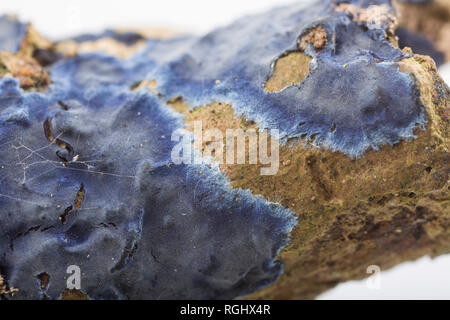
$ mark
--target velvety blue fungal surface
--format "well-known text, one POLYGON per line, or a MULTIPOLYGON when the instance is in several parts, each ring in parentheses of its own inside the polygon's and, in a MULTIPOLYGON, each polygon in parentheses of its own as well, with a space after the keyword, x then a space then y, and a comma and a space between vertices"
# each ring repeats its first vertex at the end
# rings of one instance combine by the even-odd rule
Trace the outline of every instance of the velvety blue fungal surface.
MULTIPOLYGON (((115 83, 113 89, 101 86, 61 98, 59 90, 51 90, 45 95, 21 92, 15 79, 5 79, 0 82, 0 95, 2 99, 0 131, 1 176, 0 197, 2 240, 0 244, 2 270, 10 285, 21 288, 16 298, 58 297, 65 287, 66 268, 70 265, 79 265, 83 273, 83 290, 92 298, 139 298, 161 299, 231 298, 248 293, 275 280, 281 272, 281 265, 275 260, 278 250, 286 244, 287 234, 295 223, 289 211, 242 190, 233 190, 218 169, 208 166, 174 166, 169 157, 174 144, 170 139, 171 132, 183 126, 182 118, 161 103, 149 92, 132 93, 115 83), (51 280, 45 292, 39 291, 37 275, 47 273, 51 280), (47 130, 64 144, 50 143, 46 138, 47 130), (77 198, 81 203, 77 209, 77 198)), ((112 63, 110 80, 117 79, 116 66, 112 63)))
MULTIPOLYGON (((244 190, 233 189, 217 167, 208 165, 174 165, 170 156, 175 143, 170 138, 173 131, 184 128, 183 116, 164 105, 170 97, 181 96, 193 107, 216 101, 230 103, 237 113, 255 121, 260 128, 280 129, 282 141, 300 136, 315 137, 314 144, 355 157, 360 156, 367 150, 414 137, 412 129, 427 122, 411 75, 399 72, 397 62, 408 57, 385 39, 384 26, 369 26, 354 22, 349 14, 336 12, 332 1, 318 0, 275 9, 259 15, 247 17, 200 37, 187 36, 168 40, 149 40, 146 47, 129 59, 120 59, 99 53, 83 54, 57 62, 49 68, 52 83, 43 94, 22 91, 17 80, 4 78, 0 82, 0 269, 9 286, 20 288, 14 298, 58 298, 66 286, 66 268, 71 265, 80 266, 83 292, 96 299, 210 299, 233 298, 250 293, 275 281, 283 271, 276 255, 288 242, 288 234, 296 223, 291 211, 244 190), (274 93, 265 92, 264 85, 272 74, 275 61, 290 52, 298 50, 298 42, 311 28, 320 26, 327 32, 327 44, 319 50, 310 45, 304 52, 312 58, 309 75, 301 82, 274 93), (130 91, 133 85, 145 79, 157 81, 159 96, 145 89, 130 91), (51 277, 44 289, 38 278, 44 273, 51 277)), ((1 17, 0 22, 0 49, 15 52, 23 36, 23 25, 1 17)), ((390 2, 386 1, 351 1, 363 6, 390 2)), ((131 34, 117 40, 129 44, 136 42, 131 34)), ((94 40, 102 36, 81 36, 77 41, 94 40)))
POLYGON ((3 50, 13 52, 13 53, 19 50, 20 45, 26 33, 27 25, 22 23, 11 17, 5 16, 0 16, 0 50, 3 50))

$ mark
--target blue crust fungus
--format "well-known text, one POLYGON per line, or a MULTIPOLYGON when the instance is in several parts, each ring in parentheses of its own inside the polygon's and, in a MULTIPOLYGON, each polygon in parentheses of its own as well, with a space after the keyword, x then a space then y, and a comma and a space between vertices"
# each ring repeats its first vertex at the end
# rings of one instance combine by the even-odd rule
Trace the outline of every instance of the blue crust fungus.
MULTIPOLYGON (((279 249, 286 244, 286 234, 295 223, 289 211, 242 190, 232 190, 219 172, 213 168, 171 165, 170 154, 173 144, 169 139, 171 132, 183 125, 181 119, 160 103, 153 94, 146 92, 131 93, 115 84, 110 88, 91 82, 91 90, 77 91, 61 100, 61 92, 55 89, 46 96, 34 93, 24 94, 12 78, 1 81, 2 109, 2 183, 0 191, 3 219, 2 268, 11 286, 20 287, 17 298, 39 298, 41 294, 56 299, 65 287, 64 277, 67 265, 78 265, 83 271, 84 290, 92 298, 230 298, 250 292, 275 280, 281 271, 281 265, 274 260, 279 249), (51 278, 46 293, 38 292, 36 276, 45 272, 51 278)), ((118 74, 112 71, 112 80, 117 81, 118 74)), ((105 78, 98 83, 105 84, 105 78)))
POLYGON ((59 299, 66 289, 67 267, 75 264, 81 271, 81 291, 91 299, 231 299, 254 293, 256 298, 310 298, 341 281, 361 277, 346 253, 361 257, 359 263, 371 262, 395 241, 389 236, 375 246, 362 244, 404 227, 404 237, 393 245, 394 259, 381 261, 386 267, 431 251, 433 236, 441 236, 439 249, 448 248, 447 237, 422 221, 440 214, 449 194, 428 196, 444 187, 448 166, 448 88, 441 81, 430 58, 400 48, 395 34, 396 14, 389 1, 340 1, 319 0, 283 7, 245 18, 201 36, 179 36, 167 39, 150 39, 139 33, 107 31, 98 35, 86 35, 52 44, 11 18, 0 18, 9 31, 0 34, 0 47, 18 62, 0 74, 0 254, 1 296, 5 299, 59 299), (195 119, 221 127, 246 124, 263 129, 279 129, 281 170, 275 176, 258 176, 250 165, 222 166, 215 164, 174 164, 170 156, 175 144, 170 138, 174 131, 188 128, 195 119), (428 166, 413 177, 402 168, 407 153, 409 165, 428 166), (381 211, 396 193, 399 203, 381 211), (406 228, 420 215, 421 224, 406 228), (381 158, 391 160, 392 166, 382 165, 381 158), (374 184, 373 175, 384 179, 374 184), (392 219, 395 229, 386 227, 392 219))

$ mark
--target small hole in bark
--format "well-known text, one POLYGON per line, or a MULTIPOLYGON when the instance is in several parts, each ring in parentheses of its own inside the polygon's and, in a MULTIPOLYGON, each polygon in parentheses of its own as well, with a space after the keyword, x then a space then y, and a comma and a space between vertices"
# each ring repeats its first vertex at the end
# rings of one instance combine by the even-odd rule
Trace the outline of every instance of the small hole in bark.
POLYGON ((37 275, 38 280, 39 278, 40 284, 40 288, 43 290, 45 290, 48 286, 50 280, 50 276, 45 272, 41 273, 42 274, 37 275))
POLYGON ((61 109, 66 111, 70 109, 69 108, 68 105, 61 101, 58 101, 58 105, 62 108, 61 109))

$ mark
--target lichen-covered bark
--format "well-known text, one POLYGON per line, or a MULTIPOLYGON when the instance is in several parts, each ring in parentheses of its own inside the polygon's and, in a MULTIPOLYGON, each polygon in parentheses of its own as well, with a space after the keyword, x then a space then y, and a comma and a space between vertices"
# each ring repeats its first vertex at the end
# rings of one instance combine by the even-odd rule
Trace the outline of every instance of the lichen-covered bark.
POLYGON ((399 19, 399 26, 419 35, 432 42, 436 49, 444 54, 445 61, 450 61, 450 2, 446 0, 435 0, 422 3, 402 2, 394 0, 394 5, 398 13, 399 19))

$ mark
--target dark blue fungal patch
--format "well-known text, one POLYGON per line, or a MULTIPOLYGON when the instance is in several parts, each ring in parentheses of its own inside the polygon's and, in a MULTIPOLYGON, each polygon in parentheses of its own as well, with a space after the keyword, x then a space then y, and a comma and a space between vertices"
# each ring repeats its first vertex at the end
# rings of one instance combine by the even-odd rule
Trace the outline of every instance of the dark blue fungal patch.
POLYGON ((27 31, 27 25, 11 17, 5 16, 0 16, 0 51, 8 51, 14 53, 18 51, 27 31))
POLYGON ((147 77, 158 81, 158 91, 168 97, 180 95, 193 107, 219 101, 231 104, 237 113, 257 122, 260 128, 279 129, 282 141, 301 136, 316 137, 314 144, 355 157, 360 156, 368 149, 396 143, 403 139, 414 138, 413 130, 418 124, 425 125, 424 107, 418 102, 413 76, 399 72, 397 62, 410 56, 393 46, 386 38, 385 30, 388 26, 367 25, 353 21, 350 15, 336 12, 335 7, 327 1, 317 1, 314 6, 297 5, 276 9, 267 13, 238 20, 232 26, 216 30, 199 39, 187 38, 166 42, 150 43, 147 52, 147 57, 156 63, 157 67, 147 77), (327 45, 321 51, 309 46, 305 52, 313 58, 309 74, 303 82, 289 86, 280 92, 269 93, 264 90, 264 84, 271 75, 274 62, 289 52, 298 50, 298 42, 307 31, 316 26, 322 27, 327 32, 327 45))
POLYGON ((296 222, 289 211, 243 190, 233 190, 218 169, 207 166, 176 166, 170 163, 170 154, 174 143, 170 141, 170 134, 183 126, 182 118, 160 103, 154 94, 142 91, 136 92, 105 88, 67 97, 61 102, 58 89, 45 95, 23 93, 14 79, 0 81, 1 110, 0 137, 0 199, 2 240, 0 244, 1 259, 0 266, 10 285, 21 289, 15 298, 41 298, 44 293, 39 288, 37 276, 44 273, 51 278, 45 292, 46 297, 57 298, 64 289, 67 265, 78 265, 82 271, 83 290, 92 298, 170 299, 232 298, 249 293, 276 280, 281 272, 281 265, 276 259, 278 252, 287 242, 287 235, 296 222))
POLYGON ((101 90, 114 89, 121 91, 126 90, 138 81, 142 80, 155 65, 154 62, 137 57, 131 60, 123 60, 113 57, 92 53, 94 54, 83 54, 71 59, 57 63, 51 68, 53 87, 54 91, 61 92, 62 95, 67 95, 68 90, 72 94, 80 97, 85 96, 89 96, 91 92, 97 92, 100 86, 101 90))

